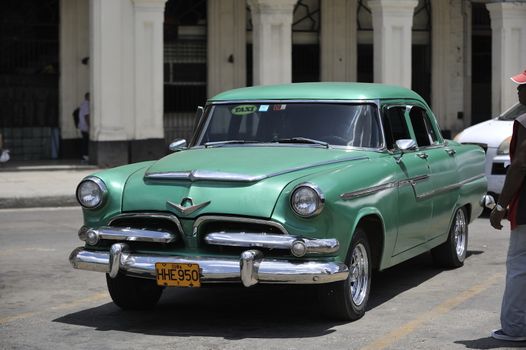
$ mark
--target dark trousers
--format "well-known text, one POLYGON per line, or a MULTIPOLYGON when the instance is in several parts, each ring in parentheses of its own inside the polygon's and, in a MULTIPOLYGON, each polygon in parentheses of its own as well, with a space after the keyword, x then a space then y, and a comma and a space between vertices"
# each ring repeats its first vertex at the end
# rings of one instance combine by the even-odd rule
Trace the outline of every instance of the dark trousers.
POLYGON ((83 131, 81 132, 82 136, 82 156, 88 156, 89 154, 89 133, 87 132, 83 132, 83 131))

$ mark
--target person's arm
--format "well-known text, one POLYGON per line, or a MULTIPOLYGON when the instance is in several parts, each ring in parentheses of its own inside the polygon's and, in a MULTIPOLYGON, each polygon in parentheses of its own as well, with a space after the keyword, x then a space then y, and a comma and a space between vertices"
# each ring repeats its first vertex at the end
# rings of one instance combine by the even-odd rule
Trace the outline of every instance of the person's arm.
POLYGON ((526 176, 526 129, 520 125, 517 136, 520 143, 517 143, 514 158, 508 169, 503 188, 497 204, 498 206, 493 209, 490 216, 490 222, 493 227, 497 229, 502 229, 501 220, 505 217, 507 207, 511 202, 515 195, 520 189, 526 176))
POLYGON ((514 196, 520 188, 526 175, 526 128, 520 126, 518 132, 518 142, 516 146, 516 153, 512 162, 508 169, 503 188, 499 197, 498 203, 505 208, 510 204, 514 196))

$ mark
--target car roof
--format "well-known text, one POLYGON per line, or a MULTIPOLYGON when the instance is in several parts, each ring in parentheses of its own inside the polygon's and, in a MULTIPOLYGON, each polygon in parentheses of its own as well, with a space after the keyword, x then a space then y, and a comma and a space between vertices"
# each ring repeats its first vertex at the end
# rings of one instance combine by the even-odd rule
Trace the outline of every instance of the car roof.
POLYGON ((244 100, 365 100, 388 99, 415 99, 425 103, 421 97, 413 91, 403 87, 392 85, 369 83, 327 82, 318 82, 314 83, 296 83, 276 85, 268 85, 248 87, 231 90, 223 92, 209 99, 209 102, 244 100))

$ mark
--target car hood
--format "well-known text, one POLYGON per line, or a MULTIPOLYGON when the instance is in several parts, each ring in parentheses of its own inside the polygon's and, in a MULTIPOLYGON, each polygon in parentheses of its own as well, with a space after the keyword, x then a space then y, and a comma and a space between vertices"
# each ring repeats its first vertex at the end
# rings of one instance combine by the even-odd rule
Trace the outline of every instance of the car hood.
POLYGON ((456 139, 458 142, 465 143, 480 143, 487 144, 488 147, 497 147, 508 137, 512 135, 513 121, 505 121, 496 119, 493 119, 474 125, 465 129, 461 133, 456 139))
POLYGON ((149 167, 131 175, 124 187, 122 211, 170 211, 183 218, 192 218, 205 214, 227 214, 252 216, 269 218, 282 191, 290 182, 314 173, 333 170, 352 162, 359 162, 368 159, 368 152, 308 147, 243 147, 226 147, 202 149, 191 149, 170 155, 154 163, 149 167))

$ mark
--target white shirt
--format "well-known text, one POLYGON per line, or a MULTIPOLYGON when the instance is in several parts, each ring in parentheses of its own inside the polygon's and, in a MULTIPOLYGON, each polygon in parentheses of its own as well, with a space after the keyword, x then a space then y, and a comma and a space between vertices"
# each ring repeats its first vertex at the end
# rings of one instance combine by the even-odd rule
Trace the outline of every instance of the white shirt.
POLYGON ((81 103, 81 104, 79 108, 79 121, 78 128, 83 132, 89 132, 89 126, 87 122, 86 117, 90 114, 89 109, 89 101, 85 100, 81 103))

